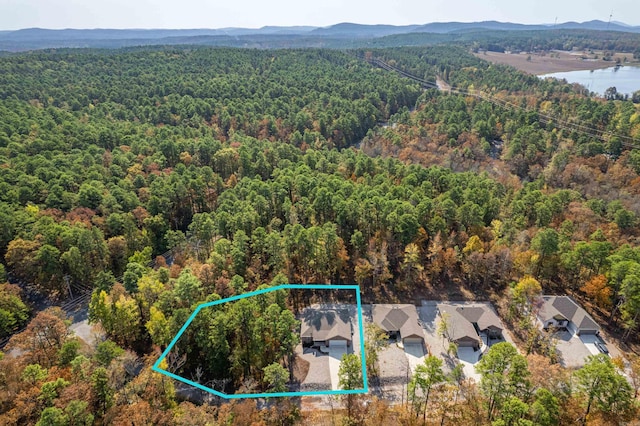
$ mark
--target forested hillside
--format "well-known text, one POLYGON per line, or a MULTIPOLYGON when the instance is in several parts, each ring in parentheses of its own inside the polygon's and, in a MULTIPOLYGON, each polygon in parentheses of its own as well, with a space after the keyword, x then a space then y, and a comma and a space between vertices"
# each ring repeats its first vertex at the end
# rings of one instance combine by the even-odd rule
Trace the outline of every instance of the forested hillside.
POLYGON ((210 46, 260 49, 323 48, 341 49, 381 47, 422 46, 434 44, 464 45, 477 49, 485 49, 495 51, 546 51, 554 49, 565 50, 598 50, 624 52, 639 56, 640 28, 599 21, 578 23, 570 22, 553 25, 528 25, 489 21, 479 22, 438 22, 422 25, 366 25, 343 23, 327 27, 265 27, 257 29, 239 28, 175 30, 168 29, 144 30, 88 29, 58 29, 28 28, 15 31, 0 31, 0 56, 16 52, 44 49, 77 48, 115 49, 142 46, 210 46))
MULTIPOLYGON (((88 318, 109 337, 94 350, 69 333, 64 313, 57 308, 33 313, 28 328, 11 340, 0 363, 0 421, 9 424, 242 424, 295 424, 301 413, 292 401, 258 411, 254 402, 198 406, 178 400, 171 380, 148 369, 199 303, 240 294, 266 284, 358 282, 366 304, 382 300, 414 303, 421 299, 492 299, 506 310, 515 303, 512 288, 525 277, 532 275, 547 293, 572 294, 631 350, 637 345, 640 316, 640 249, 638 227, 640 180, 640 112, 633 102, 587 98, 582 90, 486 63, 461 48, 435 47, 345 52, 322 50, 258 50, 187 48, 37 52, 0 58, 0 241, 0 281, 11 271, 13 282, 33 283, 41 294, 55 300, 67 298, 68 285, 93 288, 88 318), (370 65, 359 56, 377 57, 423 79, 441 78, 460 89, 481 91, 516 106, 505 107, 470 96, 423 89, 412 81, 370 65), (582 131, 567 132, 557 122, 580 123, 582 131)), ((612 362, 596 359, 581 384, 571 388, 570 372, 562 370, 555 379, 542 375, 548 359, 530 358, 532 379, 524 362, 523 381, 505 387, 488 418, 508 424, 512 404, 552 411, 546 424, 572 424, 593 401, 587 385, 595 373, 616 379, 612 362)), ((208 360, 204 373, 215 379, 231 368, 238 388, 252 371, 280 357, 261 358, 221 342, 239 330, 234 311, 207 319, 213 325, 186 336, 191 353, 184 370, 195 371, 192 360, 208 360)), ((455 381, 439 395, 443 405, 462 407, 458 424, 487 424, 483 403, 493 398, 486 389, 455 381)), ((28 323, 30 313, 17 284, 0 286, 0 339, 28 323)), ((602 398, 591 410, 594 421, 623 421, 635 415, 630 388, 614 385, 620 405, 602 398)), ((530 353, 549 354, 538 333, 512 319, 515 332, 530 353)), ((384 413, 390 419, 418 419, 412 409, 394 411, 381 402, 381 409, 360 420, 374 425, 384 413)), ((286 306, 279 300, 273 313, 276 318, 286 306)), ((520 420, 539 417, 521 413, 520 420)))
POLYGON ((520 181, 532 181, 544 176, 545 183, 554 187, 577 189, 583 194, 608 200, 621 199, 638 214, 638 208, 633 198, 636 192, 634 179, 640 169, 638 165, 640 126, 637 106, 630 102, 607 102, 580 95, 582 89, 560 84, 553 79, 542 80, 501 65, 491 65, 455 49, 449 54, 442 48, 436 47, 425 50, 407 48, 372 52, 377 56, 413 75, 432 81, 438 76, 445 78, 455 88, 482 96, 449 95, 430 90, 419 99, 416 114, 401 113, 393 118, 393 129, 380 129, 370 134, 365 146, 379 134, 388 133, 377 147, 386 146, 396 152, 411 145, 425 157, 431 157, 429 164, 445 164, 455 170, 497 169, 517 176, 520 181), (395 140, 393 149, 388 145, 395 140), (397 143, 402 138, 405 144, 397 143))
POLYGON ((584 29, 558 29, 509 31, 476 29, 472 28, 446 34, 437 34, 426 32, 416 32, 409 34, 396 34, 378 38, 368 41, 365 46, 369 47, 386 48, 402 46, 420 46, 445 43, 460 44, 468 46, 475 50, 482 49, 501 52, 506 51, 528 51, 570 50, 575 49, 579 51, 591 49, 608 51, 629 52, 636 58, 640 57, 640 49, 638 45, 640 35, 629 32, 595 31, 584 29))

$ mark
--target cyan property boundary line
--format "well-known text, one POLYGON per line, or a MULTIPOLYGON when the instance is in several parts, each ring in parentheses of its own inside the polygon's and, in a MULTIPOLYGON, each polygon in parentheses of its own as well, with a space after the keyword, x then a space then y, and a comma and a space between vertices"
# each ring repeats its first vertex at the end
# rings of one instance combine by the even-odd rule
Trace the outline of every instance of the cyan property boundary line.
POLYGON ((223 398, 230 399, 257 398, 310 396, 327 395, 362 394, 368 393, 368 383, 366 371, 366 361, 364 341, 363 315, 361 302, 360 289, 358 285, 299 284, 284 284, 231 297, 198 305, 194 311, 154 364, 152 370, 172 378, 223 398), (363 389, 343 390, 310 391, 304 392, 282 392, 251 394, 226 394, 213 389, 170 372, 159 367, 162 362, 201 309, 258 295, 279 290, 292 290, 304 290, 312 289, 321 290, 352 290, 356 292, 357 311, 359 328, 361 361, 363 384, 363 389))

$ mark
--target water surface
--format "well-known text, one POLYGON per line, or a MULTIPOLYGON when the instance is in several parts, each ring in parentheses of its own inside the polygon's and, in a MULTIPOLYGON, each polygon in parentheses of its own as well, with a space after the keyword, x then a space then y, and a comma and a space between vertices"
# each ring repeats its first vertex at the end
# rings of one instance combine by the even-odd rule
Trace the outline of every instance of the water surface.
POLYGON ((640 67, 632 66, 623 66, 618 68, 614 67, 596 70, 586 70, 562 72, 547 74, 539 76, 540 78, 553 77, 559 79, 565 79, 570 83, 578 83, 583 85, 590 91, 603 95, 606 90, 611 87, 616 87, 618 93, 626 94, 630 95, 634 92, 640 90, 640 67))

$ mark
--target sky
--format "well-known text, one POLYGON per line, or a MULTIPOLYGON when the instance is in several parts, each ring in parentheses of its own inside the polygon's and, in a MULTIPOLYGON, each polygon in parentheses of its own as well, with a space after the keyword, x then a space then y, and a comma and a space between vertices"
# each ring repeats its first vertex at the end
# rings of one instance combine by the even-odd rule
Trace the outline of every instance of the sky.
POLYGON ((364 24, 388 24, 399 25, 457 21, 468 22, 490 20, 531 24, 576 21, 580 22, 596 19, 607 21, 612 13, 614 21, 620 21, 632 25, 640 25, 640 1, 636 0, 390 0, 322 0, 311 2, 307 0, 0 0, 0 30, 11 30, 34 27, 58 29, 63 28, 169 28, 178 29, 239 27, 256 28, 268 25, 279 26, 307 25, 316 26, 327 26, 342 22, 352 22, 364 24))

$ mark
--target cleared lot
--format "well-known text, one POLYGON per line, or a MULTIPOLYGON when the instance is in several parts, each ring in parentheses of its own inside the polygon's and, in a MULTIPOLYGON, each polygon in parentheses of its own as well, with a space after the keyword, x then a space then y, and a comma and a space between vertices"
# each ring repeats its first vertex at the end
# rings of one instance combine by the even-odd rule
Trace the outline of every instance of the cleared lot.
POLYGON ((592 58, 594 55, 586 55, 582 52, 576 52, 554 51, 552 55, 544 54, 546 55, 533 54, 486 52, 475 54, 476 57, 495 63, 510 65, 522 71, 539 75, 550 73, 577 70, 584 70, 608 68, 616 64, 615 62, 592 58), (592 56, 590 60, 583 60, 581 56, 592 56))
POLYGON ((104 339, 104 335, 98 331, 88 323, 88 319, 78 322, 72 324, 69 328, 73 333, 88 344, 89 346, 94 347, 100 342, 104 339))

